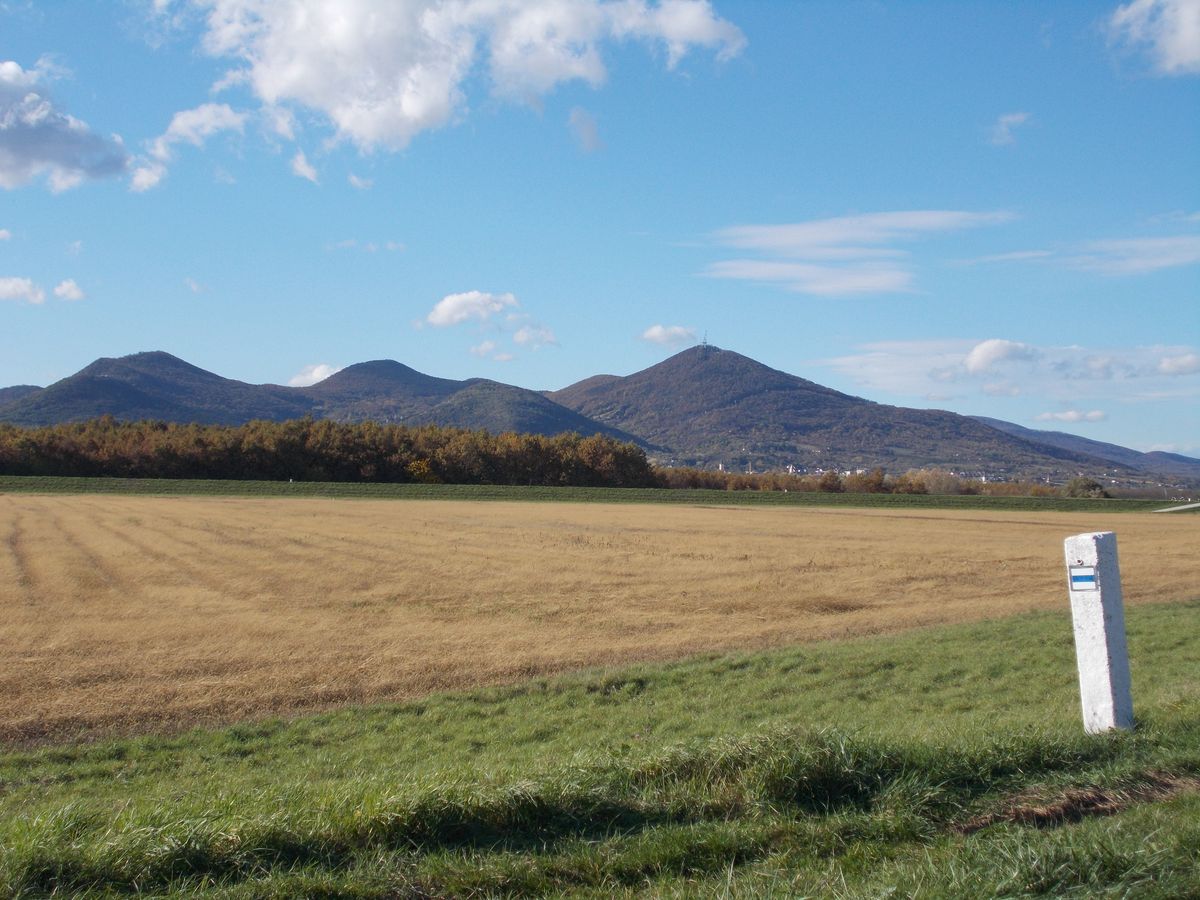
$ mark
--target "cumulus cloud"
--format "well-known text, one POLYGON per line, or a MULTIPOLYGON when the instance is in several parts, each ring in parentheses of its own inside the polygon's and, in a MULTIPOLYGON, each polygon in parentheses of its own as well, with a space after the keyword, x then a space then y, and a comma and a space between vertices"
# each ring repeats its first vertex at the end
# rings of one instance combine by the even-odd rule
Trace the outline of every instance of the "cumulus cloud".
POLYGON ((472 320, 485 321, 507 309, 520 307, 513 293, 498 294, 473 290, 460 293, 450 294, 442 298, 426 316, 426 322, 436 327, 443 327, 455 325, 472 320))
POLYGON ((23 301, 33 304, 42 304, 45 299, 45 291, 30 279, 21 277, 0 277, 0 300, 12 300, 23 301))
POLYGON ((568 125, 578 145, 584 152, 589 153, 595 152, 603 148, 603 143, 599 136, 598 126, 594 117, 586 110, 581 107, 575 106, 570 112, 568 119, 568 125))
POLYGON ((999 363, 1010 360, 1036 360, 1038 353, 1036 349, 1027 344, 1000 339, 989 339, 976 344, 965 357, 963 365, 968 373, 977 374, 991 370, 999 363))
POLYGON ((526 346, 536 350, 544 346, 559 344, 553 330, 541 325, 531 324, 520 327, 513 335, 513 342, 521 346, 526 346))
POLYGON ((73 279, 65 279, 58 284, 54 290, 55 296, 61 299, 72 301, 76 301, 84 299, 85 295, 83 291, 73 279))
POLYGON ((479 344, 471 347, 468 351, 473 355, 479 357, 486 357, 493 353, 497 347, 496 341, 486 340, 479 344))
POLYGON ((235 111, 226 104, 206 103, 195 108, 178 112, 173 117, 166 131, 150 143, 147 156, 139 160, 132 175, 131 188, 136 192, 142 192, 157 186, 167 174, 168 165, 174 157, 176 145, 184 143, 201 148, 210 136, 226 131, 242 132, 248 114, 235 111))
POLYGON ((9 241, 12 237, 12 232, 8 229, 0 228, 0 241, 9 241))
POLYGON ((129 157, 118 137, 106 138, 96 134, 82 121, 56 108, 43 86, 54 74, 53 67, 44 60, 28 71, 13 60, 0 61, 0 188, 13 189, 25 185, 44 175, 51 190, 57 192, 74 187, 85 180, 119 176, 127 167, 129 157))
POLYGON ((1107 417, 1106 413, 1100 410, 1083 411, 1079 410, 1067 410, 1056 412, 1044 412, 1034 417, 1034 421, 1043 422, 1057 422, 1076 423, 1104 421, 1107 417))
POLYGON ((305 179, 315 184, 319 183, 317 172, 307 159, 305 154, 302 150, 298 150, 291 161, 291 171, 297 176, 305 179))
POLYGON ((1001 115, 992 127, 989 140, 992 144, 998 146, 1009 145, 1015 142, 1014 130, 1018 127, 1027 123, 1031 117, 1028 112, 1016 112, 1001 115))
POLYGON ((1133 49, 1143 50, 1149 53, 1156 71, 1166 75, 1180 75, 1200 72, 1200 2, 1196 0, 1134 0, 1117 9, 1111 16, 1108 23, 1111 40, 1133 49))
POLYGON ((313 385, 327 378, 341 370, 341 367, 335 367, 325 363, 320 363, 306 366, 298 373, 289 379, 288 386, 305 387, 313 385))
POLYGON ((715 14, 709 0, 530 0, 392 0, 386 4, 336 0, 190 0, 205 16, 204 49, 211 55, 232 60, 235 68, 221 80, 221 86, 244 85, 267 107, 301 107, 325 117, 335 130, 335 139, 352 142, 362 150, 402 149, 419 133, 445 125, 464 115, 469 81, 482 64, 494 95, 522 100, 535 98, 570 80, 599 86, 608 75, 601 50, 606 41, 637 40, 665 49, 667 66, 673 68, 694 48, 713 50, 721 61, 739 53, 746 41, 739 28, 715 14))
POLYGON ((772 284, 794 292, 823 296, 902 292, 910 289, 915 277, 907 261, 908 252, 895 245, 927 236, 1011 221, 1015 215, 1004 211, 979 212, 944 210, 919 210, 874 213, 786 224, 735 226, 718 231, 715 236, 721 244, 755 252, 772 258, 723 260, 709 265, 703 273, 710 277, 772 284))
POLYGON ((692 343, 696 341, 697 335, 694 329, 679 325, 665 326, 661 324, 654 324, 646 329, 641 336, 642 340, 662 345, 676 345, 686 343, 692 343))

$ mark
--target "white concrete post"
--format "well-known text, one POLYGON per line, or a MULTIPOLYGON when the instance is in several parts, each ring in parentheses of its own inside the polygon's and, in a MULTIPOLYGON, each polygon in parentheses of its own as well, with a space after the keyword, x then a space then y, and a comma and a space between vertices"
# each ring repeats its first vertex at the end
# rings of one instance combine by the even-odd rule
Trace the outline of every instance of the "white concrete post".
POLYGON ((1129 666, 1125 632, 1122 595, 1115 532, 1100 532, 1075 535, 1066 539, 1064 543, 1085 732, 1093 734, 1116 728, 1127 729, 1133 727, 1133 718, 1129 666))

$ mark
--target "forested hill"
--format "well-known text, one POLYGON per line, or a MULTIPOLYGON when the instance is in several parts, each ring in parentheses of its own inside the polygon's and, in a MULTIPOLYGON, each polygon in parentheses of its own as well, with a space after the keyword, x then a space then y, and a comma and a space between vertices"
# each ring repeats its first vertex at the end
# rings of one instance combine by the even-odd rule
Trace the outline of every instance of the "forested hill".
POLYGON ((97 360, 79 372, 45 388, 10 388, 0 399, 0 422, 36 426, 86 420, 108 415, 123 421, 154 420, 184 423, 236 425, 255 420, 283 421, 309 416, 347 422, 372 421, 413 425, 427 424, 546 435, 574 432, 586 435, 600 433, 624 440, 636 440, 611 426, 596 423, 537 392, 484 379, 457 381, 429 376, 389 359, 356 364, 311 387, 256 385, 221 377, 161 351, 97 360))
POLYGON ((1130 471, 1128 467, 1089 454, 1013 436, 969 417, 943 411, 895 407, 844 394, 799 377, 770 368, 741 354, 706 345, 688 349, 654 366, 625 377, 598 376, 548 394, 554 400, 600 422, 622 429, 669 451, 677 463, 707 466, 774 468, 790 464, 807 467, 844 468, 883 466, 891 471, 934 465, 962 471, 1031 475, 1043 473, 1130 471))
POLYGON ((1035 431, 1007 423, 946 412, 891 406, 852 396, 770 367, 735 352, 703 344, 628 376, 596 375, 557 391, 539 392, 486 379, 454 380, 427 375, 392 359, 356 363, 311 387, 250 384, 221 377, 161 351, 100 359, 71 376, 44 388, 25 386, 0 389, 0 422, 35 427, 111 416, 117 420, 236 425, 255 420, 282 421, 304 418, 417 426, 427 425, 551 436, 564 433, 599 434, 639 444, 657 464, 759 471, 793 466, 811 471, 882 467, 895 474, 911 468, 941 467, 974 476, 1063 480, 1079 475, 1134 479, 1158 476, 1200 481, 1200 461, 1168 454, 1142 453, 1065 434, 1035 431))

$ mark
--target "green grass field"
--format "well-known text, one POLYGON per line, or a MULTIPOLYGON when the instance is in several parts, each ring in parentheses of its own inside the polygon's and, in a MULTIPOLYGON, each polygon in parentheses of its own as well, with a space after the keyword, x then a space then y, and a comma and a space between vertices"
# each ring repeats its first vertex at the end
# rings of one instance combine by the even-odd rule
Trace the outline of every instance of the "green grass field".
POLYGON ((1082 735, 1069 613, 1029 615, 995 622, 602 672, 299 719, 0 755, 0 894, 7 896, 168 894, 234 897, 710 896, 1200 896, 1200 601, 1134 607, 1127 611, 1138 728, 1134 733, 1095 737, 1082 735))
POLYGON ((834 506, 920 509, 924 508, 1041 511, 1075 511, 1090 510, 1146 512, 1177 504, 1166 501, 1133 499, 1082 499, 962 495, 868 494, 764 491, 678 490, 654 488, 603 488, 485 485, 371 484, 324 482, 296 482, 175 479, 74 478, 41 476, 0 476, 0 493, 134 494, 172 496, 208 496, 382 499, 489 500, 543 502, 666 503, 708 505, 834 506))

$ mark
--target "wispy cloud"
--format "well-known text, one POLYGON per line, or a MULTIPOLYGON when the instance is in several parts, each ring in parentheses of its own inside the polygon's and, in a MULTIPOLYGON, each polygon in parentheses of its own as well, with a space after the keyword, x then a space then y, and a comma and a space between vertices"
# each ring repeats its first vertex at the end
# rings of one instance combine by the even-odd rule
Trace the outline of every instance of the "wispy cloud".
POLYGON ((599 135, 599 130, 595 118, 586 109, 576 106, 570 112, 568 119, 568 125, 579 147, 586 153, 593 153, 603 148, 603 143, 599 135))
POLYGON ((1044 260, 1054 256, 1054 252, 1049 250, 1022 250, 982 256, 959 261, 962 265, 967 265, 1044 260))
POLYGON ((176 146, 184 143, 201 148, 210 137, 224 131, 242 132, 247 115, 234 110, 226 104, 206 103, 192 109, 181 111, 175 114, 165 132, 149 144, 148 155, 138 161, 131 180, 131 189, 136 192, 143 192, 157 186, 167 174, 168 165, 174 157, 176 146))
POLYGON ((1080 252, 1065 256, 1062 260, 1071 267, 1107 275, 1124 275, 1141 274, 1170 268, 1200 264, 1200 235, 1181 235, 1168 237, 1157 237, 1094 241, 1083 245, 1080 252))
POLYGON ((348 183, 353 187, 358 190, 364 191, 372 188, 374 183, 373 180, 358 176, 351 172, 347 177, 348 183))
POLYGON ((0 228, 0 241, 9 241, 12 237, 12 232, 8 229, 4 228, 0 228))
POLYGON ((305 154, 302 150, 298 150, 291 160, 291 170, 294 175, 309 181, 314 184, 319 184, 318 173, 308 160, 305 154))
POLYGON ((726 246, 753 251, 769 258, 745 258, 717 261, 703 271, 708 277, 743 280, 772 284, 794 292, 823 296, 893 293, 911 290, 915 277, 908 260, 909 253, 897 245, 934 235, 1007 222, 1016 217, 1008 211, 975 212, 948 210, 919 210, 874 213, 786 224, 733 226, 716 232, 715 239, 726 246))
POLYGON ((1057 250, 1037 249, 1012 251, 960 260, 958 264, 967 265, 1039 262, 1062 266, 1112 277, 1145 274, 1165 269, 1189 266, 1200 263, 1200 233, 1168 236, 1086 241, 1065 246, 1057 250))
POLYGON ((1116 9, 1109 19, 1110 40, 1134 50, 1144 50, 1150 55, 1155 71, 1165 75, 1182 75, 1200 72, 1200 4, 1195 0, 1135 0, 1116 9))
POLYGON ((1032 116, 1027 112, 1015 112, 1001 115, 993 125, 990 134, 989 139, 992 144, 997 146, 1012 145, 1015 141, 1014 130, 1020 126, 1027 124, 1032 116))
POLYGON ((1178 390, 1200 372, 1200 353, 1192 346, 1148 346, 1105 348, 1078 346, 1037 345, 1000 338, 980 340, 957 339, 876 342, 862 345, 852 354, 819 361, 852 380, 866 393, 930 400, 963 400, 973 396, 1000 397, 1040 397, 1064 403, 1064 408, 1074 408, 1081 403, 1101 404, 1142 402, 1180 395, 1178 390))
POLYGON ((1160 373, 1169 376, 1180 376, 1200 373, 1200 354, 1194 353, 1187 353, 1176 356, 1165 356, 1160 359, 1157 368, 1160 373))
POLYGON ((557 345, 558 341, 553 331, 545 326, 534 324, 527 324, 517 329, 512 338, 515 344, 537 350, 545 346, 557 345))
POLYGON ((1057 422, 1072 423, 1099 422, 1107 419, 1107 413, 1100 410, 1083 411, 1073 409, 1053 412, 1044 412, 1035 416, 1034 420, 1040 422, 1057 422))

